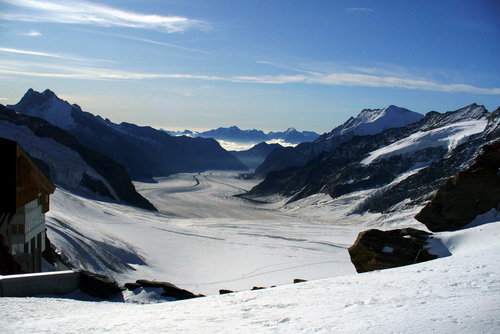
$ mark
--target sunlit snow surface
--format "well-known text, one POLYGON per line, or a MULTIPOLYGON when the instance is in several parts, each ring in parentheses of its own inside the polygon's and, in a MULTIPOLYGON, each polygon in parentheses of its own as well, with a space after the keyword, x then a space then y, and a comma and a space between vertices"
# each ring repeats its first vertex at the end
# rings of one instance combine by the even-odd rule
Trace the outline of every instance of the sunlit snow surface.
MULTIPOLYGON (((296 278, 315 279, 354 273, 347 251, 359 232, 366 228, 359 224, 360 217, 347 218, 335 215, 326 204, 318 204, 325 208, 299 214, 296 208, 279 209, 280 203, 267 204, 251 202, 232 196, 250 188, 259 181, 238 180, 236 173, 208 172, 201 174, 179 174, 171 177, 159 179, 159 183, 136 183, 137 189, 159 209, 161 213, 153 213, 125 206, 88 200, 60 190, 52 196, 51 209, 47 216, 49 238, 69 257, 71 262, 89 270, 106 273, 118 278, 122 283, 142 278, 167 281, 197 293, 208 294, 217 294, 219 289, 248 290, 255 286, 266 286, 290 283, 296 278), (349 226, 349 221, 356 222, 355 226, 349 226)), ((302 206, 312 206, 310 202, 302 206)))
POLYGON ((93 332, 128 333, 368 333, 497 333, 500 326, 500 282, 499 239, 500 222, 482 225, 454 233, 441 234, 447 242, 447 246, 456 249, 451 256, 410 266, 362 274, 357 274, 262 290, 176 302, 147 305, 105 302, 90 302, 51 298, 0 298, 0 311, 3 317, 0 328, 9 333, 89 333, 93 332))
POLYGON ((138 304, 155 298, 150 292, 126 293, 124 297, 128 302, 95 302, 56 298, 0 298, 0 333, 89 333, 98 332, 127 333, 248 333, 498 333, 500 308, 499 213, 492 211, 461 231, 434 234, 453 256, 415 265, 364 274, 355 274, 346 250, 360 231, 372 226, 387 228, 410 226, 426 229, 412 218, 418 208, 391 215, 345 215, 375 191, 365 190, 333 200, 326 195, 316 195, 280 208, 283 203, 265 204, 247 202, 230 196, 252 186, 256 182, 235 179, 232 173, 179 174, 154 184, 137 184, 138 189, 160 209, 161 213, 152 213, 114 204, 90 201, 59 190, 52 198, 52 209, 48 218, 50 238, 76 261, 89 261, 91 270, 111 273, 123 282, 141 278, 164 280, 199 293, 215 294, 218 289, 247 290, 256 285, 262 286, 279 285, 275 288, 184 301, 145 305, 138 304), (294 278, 311 279, 307 283, 289 284, 294 278))
POLYGON ((428 131, 420 131, 413 134, 408 137, 374 151, 370 153, 368 157, 361 161, 361 163, 367 165, 377 159, 385 159, 395 155, 406 154, 425 149, 429 147, 441 146, 448 150, 452 149, 466 141, 472 135, 482 132, 485 128, 487 124, 487 120, 483 119, 481 120, 467 121, 453 124, 428 131))

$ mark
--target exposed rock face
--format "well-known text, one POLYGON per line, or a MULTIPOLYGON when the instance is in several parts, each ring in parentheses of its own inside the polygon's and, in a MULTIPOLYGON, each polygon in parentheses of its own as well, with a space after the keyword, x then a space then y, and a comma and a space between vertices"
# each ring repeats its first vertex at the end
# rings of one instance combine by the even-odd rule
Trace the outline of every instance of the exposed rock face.
POLYGON ((180 288, 170 283, 166 282, 155 281, 145 280, 137 280, 136 283, 141 287, 159 288, 163 288, 162 296, 167 297, 173 298, 178 300, 191 299, 189 298, 205 297, 202 295, 197 295, 189 291, 180 288))
POLYGON ((348 250, 352 261, 358 273, 402 266, 430 260, 437 258, 437 256, 428 253, 425 247, 429 233, 419 230, 411 228, 406 228, 387 231, 383 231, 375 229, 371 229, 360 233, 356 241, 348 250))
POLYGON ((221 289, 220 288, 219 293, 220 295, 232 293, 234 293, 234 291, 233 290, 221 289))
MULTIPOLYGON (((125 168, 112 159, 81 145, 75 137, 61 128, 52 125, 45 120, 40 118, 19 114, 0 104, 0 122, 7 122, 10 128, 27 128, 37 137, 41 139, 49 139, 69 149, 81 157, 84 163, 93 169, 109 184, 110 189, 102 183, 88 175, 83 177, 82 182, 79 186, 90 189, 102 196, 148 210, 156 210, 153 205, 138 193, 135 189, 125 168), (111 195, 110 187, 118 198, 111 195)), ((20 143, 30 156, 34 153, 40 154, 46 158, 50 157, 53 162, 50 167, 41 159, 32 158, 44 173, 50 178, 52 182, 64 188, 73 188, 67 182, 64 177, 59 178, 55 176, 58 174, 65 175, 61 171, 57 172, 61 158, 56 154, 37 142, 35 137, 30 142, 34 149, 27 149, 21 141, 20 143)), ((2 137, 9 137, 2 133, 2 137)), ((18 141, 17 138, 9 138, 18 141)))
POLYGON ((359 208, 358 212, 370 211, 375 212, 385 212, 390 211, 393 206, 405 200, 409 206, 419 203, 424 203, 429 200, 435 191, 449 178, 468 167, 480 153, 482 147, 486 144, 491 143, 500 138, 500 107, 487 116, 488 123, 483 132, 472 137, 464 143, 458 146, 452 151, 447 154, 445 159, 442 159, 433 163, 428 167, 409 177, 387 190, 377 198, 372 198, 359 208))
MULTIPOLYGON (((322 153, 301 167, 292 167, 269 173, 265 179, 241 197, 257 200, 267 198, 289 197, 289 203, 317 193, 325 193, 334 198, 359 190, 378 189, 362 200, 353 208, 353 213, 374 212, 390 212, 405 206, 413 206, 427 201, 443 182, 470 164, 479 152, 481 147, 499 136, 500 113, 498 110, 490 114, 483 106, 473 104, 464 108, 442 114, 432 111, 419 121, 400 128, 392 128, 375 135, 353 137, 327 152, 322 153), (454 140, 453 134, 463 133, 459 140, 454 140)), ((280 153, 281 149, 277 149, 268 156, 280 153)))
POLYGON ((322 135, 311 143, 303 143, 294 148, 289 147, 277 149, 267 156, 266 160, 256 169, 255 174, 260 177, 266 176, 271 172, 291 167, 305 166, 307 162, 325 152, 331 151, 341 144, 350 140, 355 136, 368 135, 373 135, 381 132, 387 129, 401 127, 418 121, 425 116, 404 108, 400 108, 392 105, 383 109, 365 109, 355 118, 352 117, 341 125, 335 128, 330 132, 322 135))
POLYGON ((141 287, 141 285, 136 283, 125 283, 124 286, 127 290, 132 291, 133 291, 141 287))
POLYGON ((432 231, 445 231, 454 230, 463 227, 472 221, 476 216, 486 212, 493 208, 499 209, 500 203, 500 176, 498 173, 500 166, 500 141, 490 145, 483 146, 483 153, 476 158, 476 162, 471 167, 448 180, 440 187, 431 201, 417 214, 415 218, 427 226, 432 231))
POLYGON ((102 299, 107 299, 116 294, 122 291, 122 289, 114 280, 107 276, 86 271, 81 271, 80 274, 79 289, 88 294, 94 297, 102 299))
POLYGON ((294 284, 299 283, 307 282, 307 280, 303 279, 294 279, 293 282, 294 284))

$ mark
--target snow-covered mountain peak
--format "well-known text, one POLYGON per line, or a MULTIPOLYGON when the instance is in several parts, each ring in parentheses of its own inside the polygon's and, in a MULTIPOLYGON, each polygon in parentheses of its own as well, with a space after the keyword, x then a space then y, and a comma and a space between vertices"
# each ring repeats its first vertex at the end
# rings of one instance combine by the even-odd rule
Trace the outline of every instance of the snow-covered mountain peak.
POLYGON ((401 127, 415 122, 423 118, 424 116, 418 113, 409 110, 405 108, 398 107, 394 105, 391 105, 382 109, 363 109, 358 116, 349 118, 346 122, 331 131, 326 137, 326 139, 331 139, 340 135, 354 134, 355 135, 371 135, 379 133, 389 128, 401 127))
POLYGON ((368 123, 373 122, 384 117, 394 117, 394 115, 398 115, 398 117, 403 117, 406 115, 414 115, 415 113, 405 108, 398 107, 394 105, 390 105, 382 109, 365 109, 355 118, 363 122, 368 123))
POLYGON ((359 121, 366 122, 370 122, 375 120, 380 117, 383 113, 385 109, 363 109, 354 119, 359 121))
POLYGON ((469 118, 478 119, 485 117, 488 113, 486 109, 483 105, 478 105, 475 103, 472 104, 467 106, 460 109, 456 110, 457 115, 462 116, 469 118))
POLYGON ((422 130, 428 130, 448 125, 459 122, 478 120, 485 119, 490 114, 484 106, 473 103, 473 104, 464 107, 454 111, 449 111, 442 114, 434 111, 427 113, 425 122, 422 126, 422 130))
POLYGON ((62 128, 67 129, 73 125, 74 121, 71 114, 74 109, 81 111, 80 107, 72 105, 66 101, 61 99, 51 90, 47 89, 41 93, 30 88, 16 105, 10 105, 9 107, 17 112, 45 119, 52 124, 62 128))

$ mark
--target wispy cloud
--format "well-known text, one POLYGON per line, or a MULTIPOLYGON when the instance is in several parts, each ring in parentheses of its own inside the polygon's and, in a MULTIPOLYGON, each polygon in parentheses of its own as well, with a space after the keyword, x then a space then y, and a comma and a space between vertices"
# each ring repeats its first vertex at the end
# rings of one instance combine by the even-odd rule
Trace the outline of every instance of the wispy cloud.
POLYGON ((91 58, 87 58, 70 55, 55 53, 37 51, 29 50, 23 50, 19 49, 9 48, 0 47, 0 52, 4 53, 19 54, 39 57, 50 58, 61 59, 71 61, 81 62, 88 63, 96 62, 113 63, 113 61, 102 59, 91 58))
POLYGON ((346 72, 313 74, 279 75, 239 76, 226 76, 180 73, 144 73, 93 67, 52 65, 29 63, 22 64, 16 63, 0 65, 0 74, 7 75, 38 77, 44 77, 87 80, 149 80, 158 79, 181 80, 216 81, 243 83, 276 85, 287 84, 315 84, 335 86, 349 86, 391 88, 457 93, 466 93, 490 95, 500 95, 500 88, 487 88, 459 83, 445 83, 424 79, 371 74, 350 73, 346 72))
POLYGON ((84 29, 83 31, 101 35, 105 35, 110 36, 126 39, 138 41, 150 44, 164 46, 179 49, 193 52, 197 53, 208 54, 213 54, 210 52, 202 50, 186 47, 176 44, 168 43, 155 40, 138 37, 130 35, 112 33, 100 32, 89 30, 84 29))
POLYGON ((350 7, 352 8, 347 8, 343 10, 347 13, 354 13, 369 12, 373 12, 373 9, 369 8, 357 7, 350 7))
POLYGON ((24 9, 21 11, 3 9, 0 18, 6 20, 37 22, 49 22, 71 24, 79 24, 105 26, 111 27, 115 26, 148 29, 160 31, 169 33, 182 32, 192 28, 199 28, 203 29, 208 27, 207 23, 200 21, 180 16, 165 16, 161 15, 138 13, 91 2, 74 0, 1 0, 0 1, 24 9))
POLYGON ((308 78, 306 82, 315 83, 344 86, 357 86, 380 87, 402 88, 406 89, 436 91, 453 93, 454 92, 462 92, 478 94, 500 95, 500 88, 485 88, 464 84, 450 84, 436 82, 429 80, 396 77, 390 76, 383 76, 363 74, 347 73, 333 73, 314 78, 308 78))
POLYGON ((256 63, 273 67, 280 69, 284 69, 289 70, 295 72, 304 73, 312 75, 316 75, 321 73, 312 71, 299 68, 296 66, 285 65, 277 63, 271 61, 261 60, 256 60, 256 63))
POLYGON ((36 30, 30 30, 30 31, 23 33, 20 34, 24 36, 37 37, 42 36, 42 33, 36 30))

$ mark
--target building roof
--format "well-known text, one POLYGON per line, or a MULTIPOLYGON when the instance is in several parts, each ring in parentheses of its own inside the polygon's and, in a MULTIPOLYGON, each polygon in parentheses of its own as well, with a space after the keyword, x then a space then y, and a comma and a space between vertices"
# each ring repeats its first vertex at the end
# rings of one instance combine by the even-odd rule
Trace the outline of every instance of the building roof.
MULTIPOLYGON (((17 208, 30 202, 42 195, 47 195, 51 194, 55 191, 55 187, 52 183, 35 164, 28 155, 17 142, 0 137, 0 154, 2 162, 0 165, 0 212, 9 213, 15 213, 17 208)), ((48 197, 42 204, 44 207, 44 212, 48 211, 48 197)))

